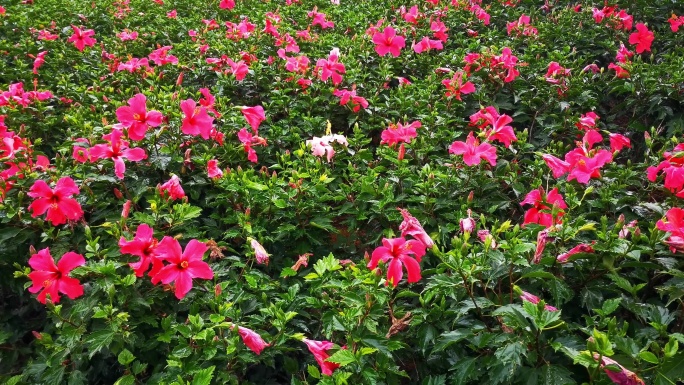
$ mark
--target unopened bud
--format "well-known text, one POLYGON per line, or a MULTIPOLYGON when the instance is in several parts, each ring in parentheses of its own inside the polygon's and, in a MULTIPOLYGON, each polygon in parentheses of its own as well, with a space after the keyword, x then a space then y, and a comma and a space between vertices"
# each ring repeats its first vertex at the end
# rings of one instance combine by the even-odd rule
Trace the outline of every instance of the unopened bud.
POLYGON ((113 191, 114 194, 117 199, 122 199, 123 197, 122 193, 121 192, 121 191, 116 188, 114 188, 113 191))
POLYGON ((128 218, 130 212, 131 204, 132 204, 131 200, 128 200, 124 203, 121 216, 123 220, 124 219, 128 218))
POLYGON ((220 296, 222 291, 221 288, 220 284, 216 284, 214 288, 214 293, 217 298, 220 296))
POLYGON ((403 143, 402 142, 399 148, 398 158, 399 160, 403 160, 405 155, 405 144, 403 143))

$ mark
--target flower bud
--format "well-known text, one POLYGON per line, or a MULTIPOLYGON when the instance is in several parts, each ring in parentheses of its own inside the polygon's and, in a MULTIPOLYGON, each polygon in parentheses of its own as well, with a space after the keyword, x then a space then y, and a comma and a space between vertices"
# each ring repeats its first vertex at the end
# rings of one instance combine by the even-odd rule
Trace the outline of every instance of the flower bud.
POLYGON ((467 233, 469 234, 473 232, 475 230, 476 224, 475 220, 471 217, 471 210, 469 209, 467 210, 468 214, 468 218, 462 218, 460 221, 460 228, 463 233, 467 233))
POLYGON ((130 212, 131 204, 132 204, 131 200, 128 200, 124 203, 121 216, 123 220, 124 219, 128 218, 130 212))

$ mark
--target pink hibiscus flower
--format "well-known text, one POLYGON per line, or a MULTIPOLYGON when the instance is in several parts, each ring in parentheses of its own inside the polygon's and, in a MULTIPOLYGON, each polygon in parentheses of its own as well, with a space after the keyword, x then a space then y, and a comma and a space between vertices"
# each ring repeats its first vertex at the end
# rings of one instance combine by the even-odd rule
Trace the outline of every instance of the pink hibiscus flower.
POLYGON ((418 282, 421 278, 420 267, 419 262, 426 251, 425 246, 420 240, 410 240, 400 237, 401 238, 382 239, 383 245, 375 249, 372 254, 371 259, 367 266, 370 269, 375 269, 380 261, 389 263, 387 274, 387 280, 386 284, 392 284, 395 288, 403 277, 403 270, 402 265, 405 266, 408 274, 408 282, 413 283, 418 282))
POLYGON ((265 112, 262 106, 258 105, 251 107, 242 107, 241 111, 244 117, 255 133, 258 134, 258 130, 261 123, 266 120, 265 112))
POLYGON ((200 135, 204 139, 209 139, 212 131, 214 118, 209 116, 205 107, 196 105, 198 104, 192 99, 188 99, 180 103, 180 107, 185 116, 182 122, 181 130, 184 134, 195 135, 200 135))
POLYGON ((121 130, 114 129, 111 133, 103 136, 104 139, 110 142, 109 144, 100 144, 93 146, 90 150, 90 155, 92 160, 101 159, 110 159, 114 162, 115 170, 115 174, 119 179, 123 179, 126 167, 124 161, 126 159, 136 162, 146 159, 147 155, 142 148, 128 148, 129 143, 121 139, 123 134, 121 130))
POLYGON ((528 193, 520 205, 528 204, 533 206, 525 212, 523 226, 530 223, 536 223, 548 228, 556 224, 562 223, 561 219, 564 214, 563 210, 568 207, 557 188, 552 189, 547 195, 544 189, 541 187, 528 193), (555 218, 552 213, 554 206, 557 211, 555 218))
POLYGON ((86 262, 83 256, 74 252, 68 252, 62 256, 56 265, 48 247, 39 251, 29 259, 29 265, 35 270, 27 275, 33 284, 28 291, 35 294, 41 291, 37 298, 39 302, 46 304, 48 294, 52 303, 59 303, 60 299, 60 293, 64 294, 72 300, 84 294, 83 287, 78 279, 69 277, 70 272, 77 267, 84 265, 86 262))
POLYGON ((393 56, 396 57, 400 56, 401 49, 405 47, 405 38, 401 36, 397 36, 394 28, 388 26, 381 32, 376 32, 373 36, 372 40, 375 44, 375 50, 378 55, 383 56, 389 53, 393 56))
POLYGON ((127 129, 128 137, 132 140, 139 140, 144 139, 148 126, 155 127, 159 126, 162 122, 163 115, 159 112, 153 110, 148 112, 146 106, 146 96, 140 92, 128 100, 128 106, 121 106, 116 111, 117 120, 127 129))
POLYGON ((490 144, 485 142, 480 144, 471 131, 467 137, 466 142, 458 141, 453 142, 449 148, 449 154, 462 155, 464 163, 469 166, 473 166, 479 164, 483 158, 490 163, 490 165, 495 166, 497 157, 496 148, 490 144))
POLYGON ((238 326, 238 333, 242 339, 243 343, 251 350, 258 355, 267 347, 271 344, 266 343, 260 335, 254 331, 250 329, 244 327, 238 326))
POLYGON ((78 50, 82 52, 86 46, 91 47, 97 42, 92 36, 96 33, 92 30, 82 30, 77 27, 72 25, 73 35, 67 41, 73 43, 78 50))
POLYGON ((154 237, 154 232, 152 228, 146 224, 141 224, 137 229, 133 240, 128 241, 122 236, 119 241, 119 245, 121 254, 130 254, 140 257, 139 262, 129 263, 129 266, 134 270, 136 277, 142 277, 152 264, 152 268, 147 275, 153 277, 160 271, 163 266, 162 261, 156 257, 156 251, 159 242, 154 237))
POLYGON ((184 198, 185 194, 180 183, 180 179, 177 175, 173 175, 167 182, 158 187, 159 192, 162 197, 168 196, 168 199, 175 200, 184 198))
POLYGON ((165 236, 159 244, 156 250, 157 258, 170 263, 163 267, 152 279, 153 284, 160 282, 164 284, 175 283, 175 295, 180 301, 192 288, 192 278, 213 279, 214 275, 210 266, 202 260, 204 254, 208 248, 205 244, 194 239, 189 242, 183 251, 180 244, 175 238, 165 236))
POLYGON ((305 337, 302 341, 306 344, 309 350, 314 356, 315 359, 320 366, 323 375, 331 376, 332 374, 340 365, 336 363, 325 361, 331 356, 326 352, 330 349, 334 347, 333 343, 329 341, 322 341, 310 340, 305 337))
POLYGON ((80 191, 71 177, 62 177, 56 184, 55 188, 51 189, 44 180, 36 180, 30 189, 27 195, 35 199, 28 208, 34 218, 47 212, 46 219, 55 226, 66 223, 67 219, 72 220, 79 220, 84 214, 79 203, 71 197, 80 193, 80 191))

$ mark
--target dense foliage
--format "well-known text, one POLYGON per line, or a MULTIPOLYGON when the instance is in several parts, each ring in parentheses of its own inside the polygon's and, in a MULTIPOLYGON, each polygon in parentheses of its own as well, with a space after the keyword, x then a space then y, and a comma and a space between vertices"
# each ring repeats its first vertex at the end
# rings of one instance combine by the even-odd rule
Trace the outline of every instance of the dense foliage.
POLYGON ((604 2, 436 0, 399 1, 301 0, 102 0, 8 0, 0 6, 0 380, 9 384, 478 384, 675 384, 684 379, 684 260, 684 141, 684 7, 678 0, 604 2))

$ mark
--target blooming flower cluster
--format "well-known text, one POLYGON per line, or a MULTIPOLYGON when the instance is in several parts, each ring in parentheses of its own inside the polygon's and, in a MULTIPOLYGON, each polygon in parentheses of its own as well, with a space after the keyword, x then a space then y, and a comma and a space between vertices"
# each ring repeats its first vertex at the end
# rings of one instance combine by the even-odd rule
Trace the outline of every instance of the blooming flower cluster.
POLYGON ((193 278, 212 279, 214 275, 211 267, 201 259, 208 248, 205 244, 194 239, 189 242, 184 251, 177 239, 166 236, 159 242, 154 237, 152 228, 145 224, 141 224, 137 229, 134 238, 129 241, 122 236, 119 241, 120 250, 122 254, 129 254, 140 257, 140 261, 129 264, 137 276, 141 278, 151 265, 151 269, 148 273, 153 284, 161 283, 166 284, 174 283, 175 296, 179 299, 183 299, 192 288, 192 282, 193 278))
POLYGON ((463 160, 466 165, 471 166, 479 164, 483 158, 490 163, 490 165, 495 166, 497 157, 496 148, 489 142, 496 141, 503 143, 505 147, 509 147, 512 142, 517 140, 512 127, 507 125, 513 121, 511 117, 505 114, 500 114, 493 106, 489 106, 470 116, 471 125, 476 126, 482 130, 479 136, 483 138, 482 143, 474 137, 474 132, 470 132, 465 142, 459 141, 453 142, 449 148, 449 153, 463 156, 463 160))
POLYGON ((663 153, 664 160, 656 166, 652 166, 647 169, 647 177, 651 182, 655 182, 661 172, 664 176, 664 187, 680 198, 684 198, 684 143, 677 144, 672 151, 667 151, 663 153))
POLYGON ((601 178, 600 171, 602 167, 613 160, 613 154, 610 152, 617 152, 626 147, 631 147, 631 143, 629 139, 620 134, 614 133, 609 133, 611 151, 600 148, 594 148, 594 145, 603 141, 603 137, 596 127, 596 120, 600 119, 595 113, 591 112, 581 116, 577 126, 580 130, 585 131, 581 142, 577 142, 577 147, 569 152, 565 156, 565 161, 549 154, 544 154, 542 157, 552 172, 554 177, 558 178, 567 173, 568 173, 568 181, 575 180, 582 184, 588 184, 590 179, 601 178))

